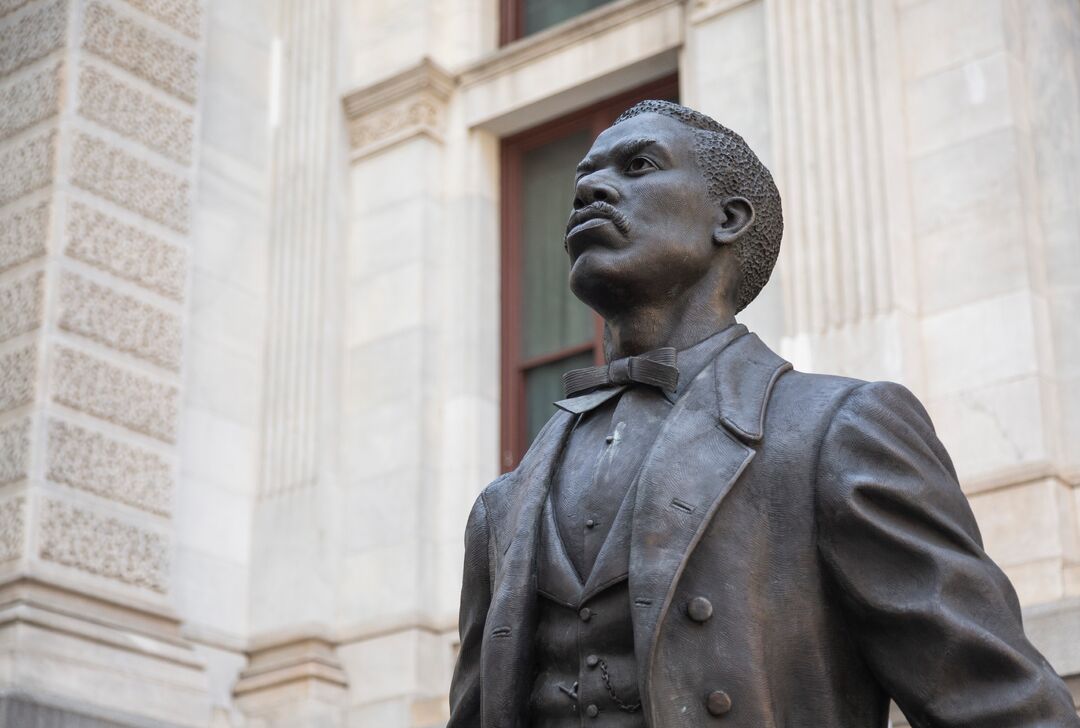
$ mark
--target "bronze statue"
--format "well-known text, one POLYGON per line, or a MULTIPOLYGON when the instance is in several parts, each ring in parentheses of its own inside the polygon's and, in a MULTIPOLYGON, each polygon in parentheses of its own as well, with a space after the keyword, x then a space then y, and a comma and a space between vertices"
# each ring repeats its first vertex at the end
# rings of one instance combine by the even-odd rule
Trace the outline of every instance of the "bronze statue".
POLYGON ((797 372, 733 318, 765 286, 777 257, 783 227, 779 195, 770 174, 740 137, 702 114, 670 102, 645 101, 624 112, 595 142, 580 166, 566 238, 572 291, 605 319, 607 365, 566 374, 567 394, 518 467, 483 490, 468 520, 460 620, 461 650, 452 685, 450 728, 561 728, 570 725, 667 728, 727 725, 749 728, 884 728, 891 697, 917 728, 1080 726, 1068 689, 1024 636, 1017 597, 1003 573, 988 557, 950 461, 920 403, 903 386, 797 372))

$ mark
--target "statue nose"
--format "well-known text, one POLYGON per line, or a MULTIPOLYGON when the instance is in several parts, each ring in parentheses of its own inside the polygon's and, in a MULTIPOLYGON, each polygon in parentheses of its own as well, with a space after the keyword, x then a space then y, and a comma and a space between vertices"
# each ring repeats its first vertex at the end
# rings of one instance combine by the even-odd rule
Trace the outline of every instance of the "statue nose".
POLYGON ((597 201, 606 202, 610 204, 616 204, 620 198, 617 190, 598 175, 594 174, 583 177, 576 185, 574 204, 574 209, 579 209, 597 201))

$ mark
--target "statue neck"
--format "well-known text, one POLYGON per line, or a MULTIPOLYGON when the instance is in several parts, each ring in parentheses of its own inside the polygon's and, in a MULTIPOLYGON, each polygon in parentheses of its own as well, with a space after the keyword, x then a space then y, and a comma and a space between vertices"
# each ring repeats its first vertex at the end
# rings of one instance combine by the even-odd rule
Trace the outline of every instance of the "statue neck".
POLYGON ((622 312, 606 320, 605 353, 608 361, 628 356, 638 355, 657 348, 670 346, 680 350, 685 349, 717 332, 735 322, 733 307, 727 301, 701 300, 696 296, 691 295, 681 300, 666 302, 666 305, 643 306, 622 312))

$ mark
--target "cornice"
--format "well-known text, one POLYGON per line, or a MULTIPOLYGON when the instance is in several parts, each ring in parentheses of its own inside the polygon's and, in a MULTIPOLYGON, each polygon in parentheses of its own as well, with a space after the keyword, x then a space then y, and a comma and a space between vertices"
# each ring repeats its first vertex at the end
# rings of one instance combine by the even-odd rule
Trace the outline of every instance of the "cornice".
POLYGON ((348 126, 353 161, 398 142, 421 134, 440 140, 446 104, 455 87, 454 76, 425 56, 418 64, 381 81, 352 90, 344 96, 342 102, 348 126))
POLYGON ((551 28, 515 41, 501 48, 490 55, 463 69, 458 76, 459 85, 466 86, 482 82, 507 72, 611 29, 628 23, 638 18, 672 6, 682 6, 685 0, 617 0, 551 28))

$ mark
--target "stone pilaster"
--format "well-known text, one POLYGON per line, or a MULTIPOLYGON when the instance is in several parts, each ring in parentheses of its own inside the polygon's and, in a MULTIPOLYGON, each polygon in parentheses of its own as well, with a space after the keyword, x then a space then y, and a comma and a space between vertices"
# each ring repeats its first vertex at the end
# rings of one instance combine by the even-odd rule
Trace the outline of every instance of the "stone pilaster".
POLYGON ((333 645, 321 641, 321 651, 291 650, 296 638, 275 636, 314 624, 323 626, 335 611, 337 550, 342 522, 338 505, 337 460, 341 318, 341 259, 338 219, 341 208, 345 151, 338 88, 338 4, 332 0, 281 0, 276 3, 278 55, 272 93, 277 99, 272 131, 271 195, 260 475, 253 522, 250 601, 251 665, 235 689, 241 707, 275 726, 339 725, 344 674, 327 693, 322 679, 326 653, 332 655, 333 645), (300 687, 295 675, 315 675, 312 691, 300 687), (276 664, 282 649, 290 654, 288 666, 276 664))
POLYGON ((0 4, 0 234, 0 369, 5 373, 0 390, 0 556, 0 629, 14 649, 3 657, 4 690, 86 711, 132 711, 131 720, 155 719, 193 726, 206 719, 202 668, 180 636, 171 598, 173 534, 172 506, 176 472, 192 186, 197 167, 193 150, 198 106, 203 8, 200 0, 33 0, 0 4), (141 684, 146 674, 154 675, 161 688, 148 700, 141 684))
POLYGON ((775 176, 784 199, 785 233, 778 272, 783 293, 785 330, 781 345, 784 354, 804 368, 863 377, 901 380, 918 387, 921 372, 918 341, 913 322, 918 305, 912 274, 912 244, 904 221, 909 217, 903 131, 897 124, 900 87, 895 76, 896 57, 890 2, 766 0, 775 176))

